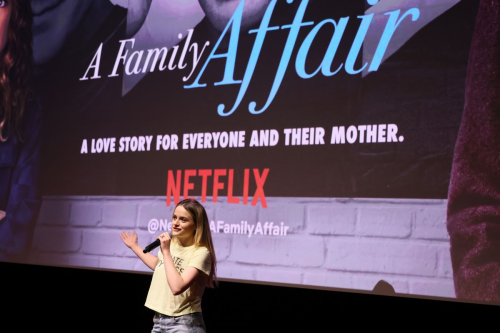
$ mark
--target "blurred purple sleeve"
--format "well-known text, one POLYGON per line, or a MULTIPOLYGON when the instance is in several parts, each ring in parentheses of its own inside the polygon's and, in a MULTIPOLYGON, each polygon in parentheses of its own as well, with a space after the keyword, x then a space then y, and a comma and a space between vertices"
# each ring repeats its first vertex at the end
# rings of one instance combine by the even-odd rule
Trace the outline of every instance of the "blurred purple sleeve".
POLYGON ((18 255, 28 251, 31 244, 32 234, 39 210, 40 204, 40 200, 38 190, 38 186, 40 159, 40 146, 41 114, 39 101, 36 98, 29 109, 26 109, 23 119, 25 126, 23 126, 23 139, 20 145, 20 152, 11 176, 10 187, 5 217, 0 224, 0 254, 8 255, 18 255))
POLYGON ((481 0, 470 54, 467 77, 465 107, 456 145, 449 191, 447 226, 450 237, 452 262, 456 294, 458 298, 499 302, 500 298, 500 0, 481 0))

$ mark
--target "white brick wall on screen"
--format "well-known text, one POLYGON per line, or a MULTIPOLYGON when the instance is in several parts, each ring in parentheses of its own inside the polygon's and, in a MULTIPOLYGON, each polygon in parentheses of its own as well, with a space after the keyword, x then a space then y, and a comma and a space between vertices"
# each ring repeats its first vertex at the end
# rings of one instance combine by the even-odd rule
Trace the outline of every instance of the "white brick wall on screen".
MULTIPOLYGON (((220 278, 349 289, 371 290, 381 278, 392 284, 398 293, 455 298, 449 249, 449 240, 446 228, 446 200, 281 198, 267 198, 268 208, 226 203, 222 196, 216 204, 208 197, 205 205, 210 221, 238 224, 245 220, 249 225, 268 222, 289 227, 286 236, 213 233, 218 263, 218 274, 220 278)), ((173 207, 166 207, 164 197, 72 197, 44 197, 34 236, 30 262, 42 264, 140 271, 150 271, 122 242, 119 235, 122 230, 135 230, 139 235, 139 242, 143 247, 153 241, 161 231, 151 234, 148 230, 148 223, 153 219, 171 220, 173 207)))

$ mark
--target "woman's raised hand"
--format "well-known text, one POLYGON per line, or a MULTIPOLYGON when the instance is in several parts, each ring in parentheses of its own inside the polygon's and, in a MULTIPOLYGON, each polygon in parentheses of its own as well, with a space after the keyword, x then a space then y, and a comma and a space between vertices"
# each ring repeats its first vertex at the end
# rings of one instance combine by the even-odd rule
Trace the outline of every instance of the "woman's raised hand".
POLYGON ((125 231, 123 231, 120 235, 120 236, 124 243, 128 248, 131 248, 134 244, 138 244, 138 237, 135 231, 133 233, 125 231))

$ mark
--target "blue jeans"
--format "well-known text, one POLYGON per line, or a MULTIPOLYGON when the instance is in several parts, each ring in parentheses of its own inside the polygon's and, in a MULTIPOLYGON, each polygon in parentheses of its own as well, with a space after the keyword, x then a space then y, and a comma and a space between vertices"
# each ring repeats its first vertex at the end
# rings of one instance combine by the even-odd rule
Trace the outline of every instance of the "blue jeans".
POLYGON ((189 314, 175 317, 156 313, 153 319, 154 325, 151 333, 205 333, 206 331, 204 322, 203 317, 201 312, 197 312, 189 314))

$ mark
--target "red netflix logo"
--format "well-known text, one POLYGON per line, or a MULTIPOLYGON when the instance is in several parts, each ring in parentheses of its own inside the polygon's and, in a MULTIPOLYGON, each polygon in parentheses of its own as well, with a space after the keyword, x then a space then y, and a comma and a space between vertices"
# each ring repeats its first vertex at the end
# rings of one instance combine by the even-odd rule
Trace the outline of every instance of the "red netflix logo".
POLYGON ((195 185, 190 178, 194 177, 201 177, 201 202, 206 202, 208 183, 210 178, 213 185, 212 192, 213 202, 217 202, 219 191, 223 190, 227 188, 227 197, 228 203, 234 204, 238 204, 242 203, 247 205, 249 196, 249 186, 251 175, 255 182, 256 188, 252 200, 251 205, 256 206, 260 198, 261 206, 267 209, 267 205, 264 190, 264 186, 270 169, 266 168, 260 173, 259 169, 253 169, 251 174, 250 168, 244 170, 242 201, 239 197, 233 197, 234 177, 234 169, 217 169, 181 170, 177 170, 174 178, 174 170, 168 170, 168 175, 166 197, 166 205, 170 207, 172 196, 176 205, 180 201, 181 187, 181 183, 183 190, 183 199, 189 198, 189 191, 195 189, 195 185))

